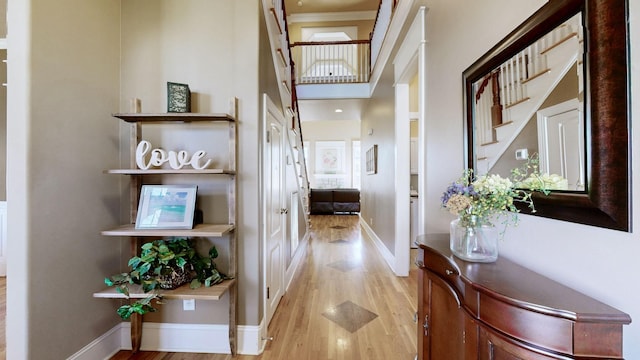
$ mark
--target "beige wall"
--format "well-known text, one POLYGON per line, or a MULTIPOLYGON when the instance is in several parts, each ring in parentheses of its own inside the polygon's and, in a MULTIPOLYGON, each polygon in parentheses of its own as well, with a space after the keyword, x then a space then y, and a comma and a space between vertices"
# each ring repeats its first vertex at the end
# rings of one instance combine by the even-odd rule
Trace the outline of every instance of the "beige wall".
MULTIPOLYGON (((508 0, 494 0, 479 2, 459 0, 431 0, 427 17, 427 93, 426 97, 427 143, 427 172, 425 180, 427 188, 427 232, 445 232, 451 217, 440 208, 439 198, 449 182, 457 178, 463 169, 462 88, 461 74, 467 67, 543 4, 543 0, 516 3, 508 0), (492 19, 488 23, 479 19, 492 19)), ((500 246, 501 255, 630 314, 634 322, 624 329, 624 356, 628 359, 640 358, 640 306, 637 300, 640 296, 640 288, 631 284, 637 284, 637 255, 640 251, 640 243, 637 232, 640 225, 640 212, 633 211, 634 234, 532 216, 522 215, 520 225, 508 229, 500 246)), ((640 35, 640 2, 630 0, 631 65, 639 62, 640 35)), ((640 69, 631 66, 632 114, 640 114, 640 69)), ((632 174, 640 172, 640 158, 632 157, 632 174)), ((640 193, 640 179, 632 177, 632 194, 640 193)), ((632 124, 633 142, 640 141, 640 128, 632 124)), ((634 196, 633 207, 639 209, 640 197, 634 196)), ((631 121, 637 123, 637 115, 631 121)))
POLYGON ((118 124, 110 116, 118 107, 119 73, 119 31, 120 3, 112 0, 63 0, 54 2, 41 0, 13 0, 8 3, 11 21, 8 81, 11 85, 8 97, 7 147, 11 149, 7 161, 8 238, 7 339, 7 359, 65 359, 118 323, 113 311, 115 303, 93 299, 91 294, 100 287, 104 275, 117 268, 120 255, 119 241, 100 236, 100 230, 117 223, 120 188, 117 178, 103 175, 101 170, 118 164, 118 124))
POLYGON ((363 166, 361 199, 362 203, 361 216, 373 230, 391 253, 395 253, 395 151, 394 92, 391 87, 378 86, 369 103, 362 115, 361 137, 362 141, 361 145, 363 154, 374 145, 378 145, 378 170, 376 174, 367 175, 363 166), (373 129, 373 133, 369 136, 369 129, 373 129))
POLYGON ((6 14, 7 4, 7 0, 0 0, 0 38, 6 38, 7 34, 7 21, 6 14))
MULTIPOLYGON (((240 325, 258 325, 261 318, 260 286, 254 285, 261 282, 260 272, 258 212, 259 206, 258 185, 259 137, 259 36, 259 2, 232 2, 225 0, 190 0, 187 6, 180 0, 128 0, 122 2, 122 73, 121 110, 127 110, 128 98, 141 98, 143 112, 166 112, 166 81, 190 84, 194 112, 227 112, 229 99, 236 96, 239 100, 238 146, 239 150, 238 203, 239 301, 238 315, 240 325)), ((197 306, 195 312, 185 316, 178 303, 163 305, 163 311, 148 319, 152 321, 194 323, 227 323, 228 299, 217 302, 203 302, 197 306)), ((222 196, 214 186, 206 196, 214 200, 222 196)), ((170 143, 171 132, 157 134, 163 143, 170 143)), ((205 218, 219 213, 219 206, 212 206, 205 214, 205 218)), ((194 130, 187 138, 198 137, 198 130, 194 130)))
MULTIPOLYGON (((9 96, 8 146, 13 150, 8 158, 9 248, 10 253, 7 310, 7 359, 65 359, 102 335, 121 321, 114 312, 118 302, 92 298, 91 294, 101 288, 104 276, 126 269, 128 241, 102 237, 99 232, 121 222, 126 216, 121 195, 126 193, 123 177, 103 175, 103 168, 116 168, 127 155, 118 148, 128 132, 109 114, 128 110, 128 99, 141 97, 143 112, 166 111, 166 81, 188 82, 194 94, 194 110, 202 112, 227 112, 229 97, 239 97, 239 162, 238 192, 239 282, 239 324, 258 325, 261 318, 258 213, 259 98, 258 94, 259 4, 251 1, 192 0, 187 7, 183 1, 172 0, 82 1, 12 0, 8 5, 12 16, 9 60, 12 64, 8 80, 13 84, 9 96)), ((169 320, 178 318, 170 303, 165 314, 169 320)), ((220 307, 213 316, 228 310, 220 307)))

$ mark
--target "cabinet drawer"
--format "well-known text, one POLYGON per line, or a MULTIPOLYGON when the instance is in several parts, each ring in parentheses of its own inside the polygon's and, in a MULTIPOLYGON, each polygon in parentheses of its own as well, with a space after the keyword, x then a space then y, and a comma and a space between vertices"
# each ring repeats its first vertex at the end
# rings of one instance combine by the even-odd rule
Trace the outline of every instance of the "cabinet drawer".
POLYGON ((567 359, 563 355, 554 356, 554 355, 531 346, 503 336, 497 333, 491 331, 485 328, 481 328, 479 335, 478 360, 520 360, 524 359, 531 360, 567 359))
POLYGON ((420 268, 428 270, 440 276, 446 281, 456 284, 458 283, 457 279, 459 278, 460 272, 457 266, 447 258, 437 253, 421 247, 419 250, 416 260, 416 265, 420 268))
POLYGON ((517 339, 555 351, 566 354, 573 354, 573 322, 569 320, 558 317, 550 316, 502 302, 482 293, 479 298, 480 309, 479 314, 479 319, 500 332, 517 339))

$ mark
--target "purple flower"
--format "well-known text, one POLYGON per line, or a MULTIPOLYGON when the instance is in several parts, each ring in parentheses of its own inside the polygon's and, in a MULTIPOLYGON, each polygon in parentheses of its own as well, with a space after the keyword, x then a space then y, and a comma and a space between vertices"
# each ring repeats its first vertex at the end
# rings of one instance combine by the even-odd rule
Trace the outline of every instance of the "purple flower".
POLYGON ((452 195, 458 194, 473 197, 477 195, 476 191, 474 190, 473 185, 465 185, 458 183, 454 182, 449 186, 443 194, 441 198, 442 203, 443 207, 448 202, 452 195))

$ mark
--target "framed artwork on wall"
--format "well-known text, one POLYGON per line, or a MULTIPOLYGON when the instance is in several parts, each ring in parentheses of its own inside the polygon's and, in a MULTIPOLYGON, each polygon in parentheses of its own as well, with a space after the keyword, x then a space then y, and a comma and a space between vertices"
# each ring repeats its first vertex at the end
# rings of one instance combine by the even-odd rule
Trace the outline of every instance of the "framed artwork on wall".
POLYGON ((378 145, 374 145, 368 149, 366 153, 366 170, 367 174, 376 174, 377 172, 377 151, 378 145))
POLYGON ((319 174, 340 174, 344 173, 345 159, 345 141, 317 141, 315 147, 316 163, 315 172, 319 174))

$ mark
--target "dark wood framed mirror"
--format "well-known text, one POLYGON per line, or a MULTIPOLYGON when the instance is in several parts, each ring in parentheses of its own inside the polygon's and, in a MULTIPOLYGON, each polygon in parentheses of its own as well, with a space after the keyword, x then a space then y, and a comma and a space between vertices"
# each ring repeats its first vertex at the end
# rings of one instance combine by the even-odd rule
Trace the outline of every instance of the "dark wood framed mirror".
MULTIPOLYGON (((562 171, 558 185, 549 195, 536 194, 534 200, 538 216, 631 232, 630 212, 630 136, 628 52, 628 0, 551 0, 463 72, 465 129, 466 165, 477 173, 500 172, 500 159, 521 160, 535 152, 540 155, 541 171, 556 174, 562 171), (565 55, 551 55, 566 47, 565 55), (564 94, 559 100, 552 100, 557 92, 564 94), (567 113, 569 120, 557 115, 567 113), (502 145, 494 145, 502 141, 501 136, 506 139, 502 145), (490 147, 500 149, 488 151, 490 147)), ((531 213, 523 207, 522 213, 531 213)))

